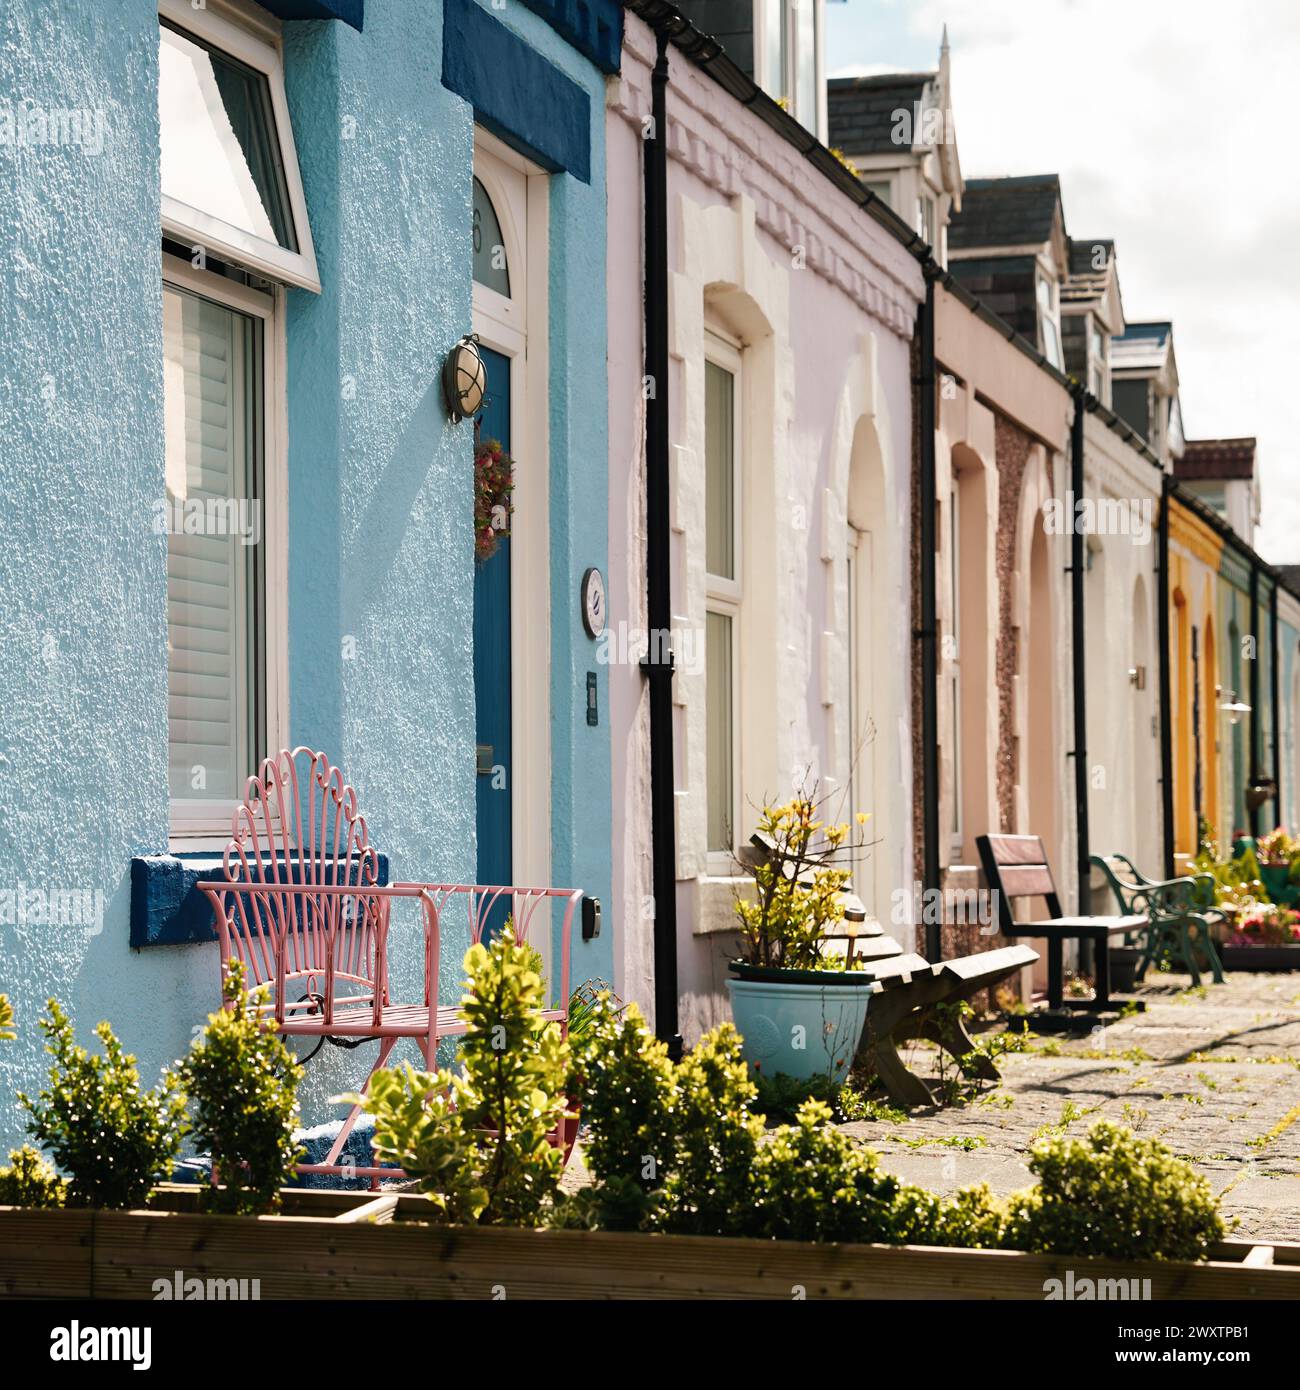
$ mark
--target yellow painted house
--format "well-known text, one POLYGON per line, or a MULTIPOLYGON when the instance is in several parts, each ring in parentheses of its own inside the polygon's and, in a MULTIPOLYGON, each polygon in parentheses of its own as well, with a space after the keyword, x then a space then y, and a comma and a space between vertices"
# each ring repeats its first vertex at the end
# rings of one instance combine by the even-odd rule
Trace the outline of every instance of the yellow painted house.
POLYGON ((1224 540, 1206 520, 1171 491, 1164 500, 1169 509, 1169 635, 1174 847, 1177 860, 1196 854, 1198 836, 1197 811, 1217 830, 1220 823, 1220 782, 1217 737, 1217 670, 1221 637, 1216 628, 1217 596, 1224 540))

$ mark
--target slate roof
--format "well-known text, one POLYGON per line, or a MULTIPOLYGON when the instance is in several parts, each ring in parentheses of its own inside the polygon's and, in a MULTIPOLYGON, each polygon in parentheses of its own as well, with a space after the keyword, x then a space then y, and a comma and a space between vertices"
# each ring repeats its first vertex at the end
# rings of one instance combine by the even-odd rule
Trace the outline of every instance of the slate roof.
POLYGON ((1175 463, 1175 477, 1185 481, 1250 479, 1254 476, 1255 466, 1256 438, 1251 437, 1228 439, 1186 441, 1184 453, 1175 463))
POLYGON ((850 155, 892 153, 898 150, 891 137, 897 109, 913 111, 916 102, 923 102, 926 86, 937 79, 937 72, 891 74, 831 79, 827 85, 828 125, 828 144, 850 155))
POLYGON ((948 249, 957 250, 1001 246, 1038 246, 1050 240, 1057 207, 1061 199, 1059 176, 1054 174, 966 180, 961 212, 953 216, 948 227, 948 249))

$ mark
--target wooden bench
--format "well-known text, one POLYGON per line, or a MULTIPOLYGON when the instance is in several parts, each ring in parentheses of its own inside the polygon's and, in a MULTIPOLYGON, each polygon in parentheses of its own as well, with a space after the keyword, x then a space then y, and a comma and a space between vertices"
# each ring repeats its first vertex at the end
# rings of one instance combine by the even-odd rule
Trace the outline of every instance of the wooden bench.
POLYGON ((872 1066, 895 1104, 909 1107, 934 1103, 928 1084, 906 1068, 898 1052, 898 1045, 916 1037, 933 1041, 980 1078, 995 1081, 1000 1077, 992 1058, 978 1052, 957 1006, 984 989, 990 989, 1039 959, 1037 953, 1027 946, 1010 946, 932 965, 919 955, 909 953, 873 962, 864 967, 882 987, 869 1004, 863 1043, 872 1066))
POLYGON ((1144 929, 1149 919, 1144 915, 1102 916, 1064 916, 1051 870, 1040 837, 1032 835, 983 835, 975 838, 988 887, 997 894, 1000 931, 1005 937, 1045 939, 1048 946, 1048 1004, 1054 1011, 1064 1008, 1063 942, 1069 939, 1097 942, 1095 996, 1092 1000, 1071 1001, 1071 1008, 1100 1012, 1111 1009, 1108 948, 1111 939, 1144 929), (1014 920, 1010 903, 1021 898, 1044 898, 1049 916, 1024 922, 1014 920))

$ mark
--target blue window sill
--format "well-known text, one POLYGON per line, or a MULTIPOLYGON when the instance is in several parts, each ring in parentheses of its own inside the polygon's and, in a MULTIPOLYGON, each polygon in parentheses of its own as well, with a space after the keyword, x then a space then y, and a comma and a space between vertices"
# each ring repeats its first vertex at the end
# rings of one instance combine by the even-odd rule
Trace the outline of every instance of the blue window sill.
MULTIPOLYGON (((208 943, 218 940, 209 899, 195 887, 199 881, 223 879, 223 855, 218 850, 177 854, 165 853, 134 857, 131 862, 130 944, 132 948, 208 943)), ((388 856, 378 855, 378 883, 389 883, 388 856)))

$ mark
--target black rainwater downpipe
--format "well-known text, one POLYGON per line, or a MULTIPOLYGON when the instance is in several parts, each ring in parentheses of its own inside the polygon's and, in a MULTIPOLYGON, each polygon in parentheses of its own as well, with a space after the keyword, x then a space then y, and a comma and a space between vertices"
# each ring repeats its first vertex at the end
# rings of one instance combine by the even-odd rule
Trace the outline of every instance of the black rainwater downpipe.
POLYGON ((654 986, 656 1032, 676 1061, 683 1054, 679 1025, 672 688, 674 657, 669 641, 671 628, 669 457, 668 184, 666 93, 669 78, 668 35, 660 30, 657 34, 657 57, 652 76, 652 128, 644 142, 644 292, 645 376, 649 386, 646 421, 647 581, 648 652, 640 665, 649 682, 654 986))
MULTIPOLYGON (((1074 748, 1070 755, 1074 760, 1077 860, 1077 910, 1080 915, 1090 915, 1091 907, 1086 704, 1085 626, 1085 537, 1078 505, 1084 495, 1084 422, 1087 405, 1087 393, 1081 386, 1073 390, 1074 412, 1071 427, 1071 555, 1070 564, 1074 748)), ((1081 961, 1081 969, 1091 962, 1081 961)))
MULTIPOLYGON (((1262 724, 1259 702, 1260 689, 1259 674, 1260 647, 1259 642, 1259 570, 1257 564, 1252 562, 1250 576, 1250 590, 1252 657, 1249 670, 1250 735, 1249 784, 1259 784, 1262 773, 1260 765, 1262 724)), ((1259 806, 1248 806, 1249 828, 1252 839, 1259 836, 1259 806)))
POLYGON ((1274 804, 1276 813, 1275 825, 1283 825, 1283 813, 1281 797, 1281 742, 1280 733, 1281 719, 1280 686, 1279 619, 1278 597, 1279 579, 1274 574, 1271 591, 1269 612, 1272 722, 1273 747, 1272 752, 1272 774, 1275 790, 1274 804))
MULTIPOLYGON (((916 635, 920 642, 922 693, 922 786, 923 888, 937 892, 941 887, 940 851, 936 565, 937 561, 935 429, 936 423, 935 347, 935 280, 940 271, 931 259, 923 263, 926 295, 918 310, 919 368, 919 478, 920 628, 916 635)), ((939 921, 925 921, 925 955, 932 963, 942 959, 942 933, 939 921)))
POLYGON ((1162 825, 1165 878, 1173 878, 1175 870, 1174 801, 1172 736, 1169 608, 1170 602, 1169 571, 1169 513, 1172 497, 1170 479, 1166 474, 1162 479, 1158 542, 1158 638, 1162 825))

